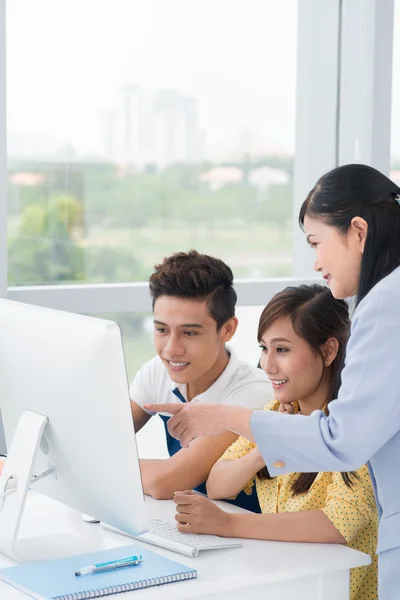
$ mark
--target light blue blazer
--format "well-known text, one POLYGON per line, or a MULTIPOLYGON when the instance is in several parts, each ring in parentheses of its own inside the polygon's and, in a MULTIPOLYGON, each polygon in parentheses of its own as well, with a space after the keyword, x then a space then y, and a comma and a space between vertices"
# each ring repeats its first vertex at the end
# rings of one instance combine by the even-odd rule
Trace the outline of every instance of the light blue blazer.
MULTIPOLYGON (((352 471, 368 462, 375 491, 380 517, 378 544, 377 552, 387 556, 396 556, 396 580, 400 567, 400 266, 375 286, 361 302, 354 313, 345 366, 342 375, 342 384, 337 399, 329 404, 330 415, 326 417, 322 411, 315 411, 309 416, 299 416, 294 417, 271 411, 254 411, 251 420, 252 432, 271 475, 293 472, 352 471)), ((400 598, 400 578, 396 596, 389 591, 380 593, 380 598, 400 598)), ((380 581, 380 590, 388 589, 387 582, 380 581)), ((384 568, 385 577, 389 577, 391 569, 384 568)))

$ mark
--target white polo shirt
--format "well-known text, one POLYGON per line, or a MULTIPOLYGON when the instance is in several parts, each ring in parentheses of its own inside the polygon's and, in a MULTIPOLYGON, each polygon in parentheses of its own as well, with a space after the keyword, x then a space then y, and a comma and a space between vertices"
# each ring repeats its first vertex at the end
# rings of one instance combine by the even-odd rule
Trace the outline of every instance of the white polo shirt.
MULTIPOLYGON (((226 348, 230 355, 229 362, 220 376, 208 390, 194 397, 191 402, 214 404, 218 403, 262 409, 270 397, 270 385, 267 377, 263 370, 252 366, 243 360, 238 358, 232 348, 226 348)), ((130 398, 141 407, 146 403, 178 403, 182 402, 172 392, 176 387, 187 401, 187 385, 174 383, 169 376, 168 371, 160 357, 156 356, 144 365, 136 375, 130 387, 130 398)))

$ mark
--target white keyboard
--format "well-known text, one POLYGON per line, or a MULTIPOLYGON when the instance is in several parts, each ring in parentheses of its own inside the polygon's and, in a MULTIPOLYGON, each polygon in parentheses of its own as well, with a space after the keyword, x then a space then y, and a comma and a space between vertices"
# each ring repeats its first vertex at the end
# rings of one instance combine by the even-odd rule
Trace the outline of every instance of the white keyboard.
POLYGON ((173 551, 189 556, 193 557, 198 555, 199 551, 204 550, 224 549, 226 548, 241 547, 242 543, 236 539, 226 538, 210 535, 182 533, 177 530, 175 521, 171 522, 165 521, 158 519, 151 519, 149 525, 149 531, 137 536, 132 536, 102 522, 102 526, 115 532, 130 536, 141 541, 173 551))

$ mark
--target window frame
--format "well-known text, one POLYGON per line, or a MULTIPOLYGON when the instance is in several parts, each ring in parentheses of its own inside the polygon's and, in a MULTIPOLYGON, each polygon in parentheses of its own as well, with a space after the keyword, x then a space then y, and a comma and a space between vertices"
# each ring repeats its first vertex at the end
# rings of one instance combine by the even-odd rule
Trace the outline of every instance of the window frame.
MULTIPOLYGON (((390 130, 394 0, 386 0, 383 7, 379 0, 346 2, 339 0, 323 3, 318 0, 300 0, 298 7, 298 28, 295 159, 293 205, 293 278, 239 280, 235 282, 238 293, 238 306, 264 304, 274 293, 286 285, 318 279, 312 271, 312 259, 297 221, 298 210, 305 196, 321 174, 345 162, 366 162, 387 173, 390 165, 390 130), (356 64, 359 76, 353 77, 356 64), (370 101, 363 102, 366 95, 370 101)), ((6 194, 7 184, 6 127, 6 19, 5 0, 0 0, 0 80, 3 84, 0 93, 0 295, 15 300, 82 313, 125 312, 149 310, 150 301, 146 282, 121 284, 7 287, 7 211, 6 194)))

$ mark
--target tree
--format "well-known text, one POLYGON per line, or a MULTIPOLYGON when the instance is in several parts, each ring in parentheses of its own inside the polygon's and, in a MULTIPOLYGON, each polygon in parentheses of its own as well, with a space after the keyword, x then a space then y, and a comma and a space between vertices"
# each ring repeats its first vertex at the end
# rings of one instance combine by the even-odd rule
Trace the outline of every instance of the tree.
POLYGON ((57 202, 49 208, 45 208, 42 204, 29 205, 21 214, 19 232, 10 239, 8 248, 9 258, 8 262, 9 278, 9 283, 16 285, 50 283, 76 281, 84 279, 83 249, 76 244, 68 231, 67 226, 61 219, 57 202))
POLYGON ((83 210, 82 203, 70 194, 65 193, 54 196, 50 199, 48 213, 48 223, 50 224, 52 221, 63 224, 66 230, 70 235, 78 228, 82 229, 84 224, 83 217, 83 210))
POLYGON ((73 197, 58 197, 47 209, 41 204, 28 206, 21 214, 19 232, 9 240, 9 284, 14 285, 67 283, 80 281, 91 282, 115 282, 134 281, 148 278, 148 273, 134 255, 131 249, 110 247, 106 245, 100 246, 85 246, 72 236, 75 229, 81 222, 81 206, 73 197))

